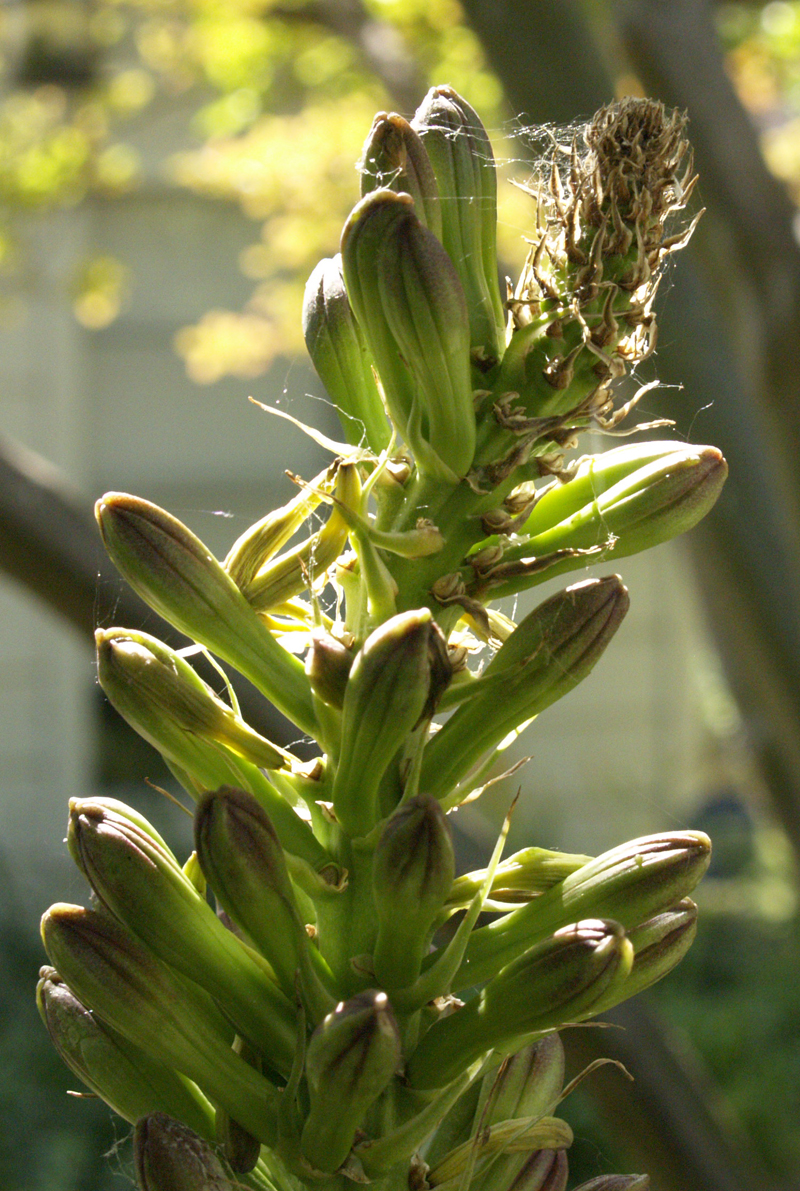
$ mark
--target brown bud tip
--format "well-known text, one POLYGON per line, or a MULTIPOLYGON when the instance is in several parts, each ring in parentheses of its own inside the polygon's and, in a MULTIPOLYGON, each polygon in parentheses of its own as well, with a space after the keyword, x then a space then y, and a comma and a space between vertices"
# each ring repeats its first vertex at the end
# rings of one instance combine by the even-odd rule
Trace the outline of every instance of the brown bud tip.
POLYGON ((186 1126, 163 1113, 153 1113, 137 1122, 134 1132, 134 1162, 140 1191, 233 1191, 234 1184, 211 1146, 186 1126))

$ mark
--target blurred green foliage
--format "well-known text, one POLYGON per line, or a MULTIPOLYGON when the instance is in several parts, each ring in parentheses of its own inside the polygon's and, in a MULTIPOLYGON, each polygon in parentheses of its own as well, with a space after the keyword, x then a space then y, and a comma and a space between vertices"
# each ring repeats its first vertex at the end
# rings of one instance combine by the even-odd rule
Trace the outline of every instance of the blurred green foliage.
POLYGON ((682 1048, 706 1069, 711 1095, 722 1096, 714 1106, 726 1118, 734 1136, 739 1133, 758 1154, 765 1170, 790 1182, 800 1168, 800 1135, 796 1126, 800 1109, 800 1011, 796 975, 800 968, 800 923, 796 907, 796 879, 785 836, 757 814, 754 818, 734 795, 711 800, 697 825, 710 832, 715 844, 714 860, 699 895, 700 923, 697 938, 681 965, 680 979, 664 981, 647 994, 646 1001, 660 1011, 682 1048))

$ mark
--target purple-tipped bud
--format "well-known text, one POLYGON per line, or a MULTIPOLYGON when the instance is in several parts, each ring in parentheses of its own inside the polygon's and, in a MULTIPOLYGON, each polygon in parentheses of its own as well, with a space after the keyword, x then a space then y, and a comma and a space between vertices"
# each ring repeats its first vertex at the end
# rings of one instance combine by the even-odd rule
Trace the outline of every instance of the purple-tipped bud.
POLYGON ((306 731, 313 731, 314 721, 310 690, 299 662, 275 641, 225 570, 208 549, 187 527, 160 507, 130 495, 111 492, 96 503, 95 512, 106 550, 124 578, 153 609, 191 638, 204 645, 237 668, 271 699, 280 710, 306 731))
POLYGON ((477 995, 455 1013, 436 1022, 426 1034, 408 1063, 407 1074, 412 1087, 423 1089, 441 1087, 453 1080, 483 1053, 493 1049, 512 1047, 516 1039, 590 1016, 610 986, 625 980, 633 961, 633 949, 620 924, 608 921, 586 920, 561 929, 553 937, 511 963, 477 995))
POLYGON ((568 1160, 565 1151, 544 1150, 533 1154, 522 1164, 521 1168, 512 1182, 501 1184, 494 1176, 494 1169, 490 1172, 480 1191, 491 1191, 495 1188, 510 1191, 566 1191, 568 1176, 568 1160))
POLYGON ((564 1077, 565 1059, 563 1047, 558 1034, 554 1032, 527 1046, 505 1060, 498 1071, 489 1072, 484 1078, 481 1101, 487 1100, 491 1108, 486 1119, 488 1124, 510 1119, 527 1117, 538 1118, 552 1114, 560 1099, 564 1077))
POLYGON ((79 1000, 54 968, 44 967, 41 971, 36 995, 39 1012, 58 1053, 73 1073, 119 1115, 132 1124, 141 1117, 155 1111, 166 1112, 184 1121, 197 1133, 209 1140, 215 1138, 214 1110, 196 1086, 172 1068, 150 1057, 146 1052, 105 1024, 79 1000))
POLYGON ((442 218, 442 241, 459 275, 467 300, 472 345, 478 361, 488 365, 501 357, 505 343, 505 314, 501 300, 496 245, 496 167, 489 138, 479 117, 469 104, 449 86, 437 86, 430 90, 415 114, 412 125, 420 137, 433 166, 441 196, 442 218))
POLYGON ((383 188, 410 195, 413 200, 418 218, 441 240, 442 226, 441 204, 436 176, 422 141, 407 120, 396 113, 381 112, 376 115, 364 146, 360 165, 362 196, 383 188))
POLYGON ((184 754, 171 758, 189 768, 197 757, 184 737, 189 736, 211 744, 221 744, 251 763, 270 770, 286 766, 287 756, 246 724, 229 705, 219 699, 180 655, 150 635, 130 630, 113 628, 95 631, 99 680, 109 698, 126 720, 162 751, 184 754))
POLYGON ((697 907, 691 899, 685 897, 681 902, 632 928, 628 933, 635 953, 633 966, 623 985, 612 990, 604 999, 599 1011, 604 1011, 639 993, 664 977, 679 963, 689 949, 695 937, 697 928, 697 907))
POLYGON ((645 837, 619 846, 583 866, 553 889, 534 901, 474 932, 467 947, 464 961, 454 984, 455 989, 466 988, 489 977, 515 958, 521 948, 537 943, 572 919, 589 914, 613 918, 630 931, 652 917, 670 909, 695 888, 708 867, 712 847, 707 836, 698 832, 677 832, 645 837))
POLYGON ((355 446, 361 445, 364 437, 374 453, 379 454, 389 443, 391 431, 374 373, 372 359, 361 329, 353 312, 344 282, 341 255, 321 260, 310 276, 306 286, 303 309, 303 328, 307 349, 317 371, 334 403, 348 442, 355 446))
POLYGON ((193 983, 182 979, 112 917, 76 906, 56 904, 42 918, 42 935, 48 957, 84 1005, 150 1056, 168 1064, 197 1083, 210 1100, 222 1105, 233 1117, 267 1144, 274 1144, 276 1136, 277 1093, 273 1085, 257 1073, 230 1049, 230 1036, 212 1003, 193 983))
POLYGON ((473 692, 425 747, 420 783, 421 787, 443 800, 486 752, 498 745, 504 738, 576 686, 592 671, 623 619, 630 605, 627 590, 617 575, 581 582, 555 595, 531 612, 506 640, 479 680, 472 685, 473 692))
POLYGON ((378 932, 373 958, 374 972, 381 986, 388 989, 403 988, 415 980, 428 947, 434 923, 452 887, 455 865, 450 827, 438 802, 429 795, 419 794, 405 802, 386 824, 376 847, 373 859, 373 886, 378 932))
POLYGON ((354 652, 335 637, 321 629, 314 629, 311 635, 311 644, 305 660, 305 672, 316 695, 332 706, 338 708, 343 706, 346 687, 354 659, 354 652))
POLYGON ((213 1148, 181 1122, 157 1111, 139 1120, 134 1131, 134 1161, 139 1191, 234 1191, 236 1184, 232 1171, 226 1168, 213 1148))
POLYGON ((309 1041, 306 1061, 311 1107, 302 1132, 301 1147, 304 1157, 314 1169, 331 1173, 345 1161, 366 1112, 390 1082, 400 1062, 401 1050, 399 1031, 386 994, 372 990, 368 990, 341 1004, 324 1019, 309 1041))
POLYGON ((206 793, 198 803, 195 819, 195 843, 199 860, 206 878, 230 917, 243 928, 272 966, 283 989, 293 1000, 300 947, 305 946, 305 932, 299 917, 283 851, 269 818, 252 796, 237 788, 223 787, 216 791, 206 793))
POLYGON ((204 988, 222 1004, 239 1030, 282 1072, 289 1071, 296 1041, 293 1006, 253 957, 224 925, 182 871, 175 857, 127 820, 90 801, 71 800, 68 835, 71 852, 103 904, 161 959, 204 988))
POLYGON ((342 236, 342 259, 347 292, 380 376, 390 417, 422 470, 451 483, 468 473, 475 447, 475 423, 470 372, 469 322, 463 290, 452 261, 438 239, 418 219, 410 196, 385 189, 372 192, 357 205, 347 221, 342 236))
POLYGON ((399 614, 389 619, 368 637, 353 664, 343 702, 341 744, 333 790, 334 811, 345 831, 352 836, 364 836, 378 821, 377 793, 380 782, 395 754, 424 712, 431 690, 431 640, 436 631, 431 613, 427 608, 399 614))

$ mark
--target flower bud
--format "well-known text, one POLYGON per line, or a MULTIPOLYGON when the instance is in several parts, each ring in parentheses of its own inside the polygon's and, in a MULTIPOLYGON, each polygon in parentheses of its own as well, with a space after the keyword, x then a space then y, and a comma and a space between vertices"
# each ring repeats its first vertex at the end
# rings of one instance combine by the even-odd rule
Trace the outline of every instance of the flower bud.
POLYGON ((401 1048, 399 1031, 385 993, 368 990, 340 1004, 324 1019, 309 1041, 306 1058, 306 1068, 311 1106, 301 1137, 301 1149, 306 1159, 315 1170, 333 1172, 345 1161, 366 1112, 390 1082, 400 1062, 401 1048))
POLYGON ((488 978, 515 957, 521 948, 532 946, 571 920, 588 914, 612 917, 629 930, 672 906, 692 891, 708 867, 711 847, 708 837, 700 832, 678 832, 644 837, 614 848, 579 869, 560 884, 534 901, 473 932, 453 988, 467 988, 488 978))
MULTIPOLYGON (((497 866, 484 908, 505 908, 513 904, 524 904, 556 885, 592 859, 587 855, 562 853, 532 846, 512 855, 497 866)), ((468 905, 483 886, 486 878, 486 870, 479 870, 459 876, 454 882, 447 900, 447 909, 468 905)))
MULTIPOLYGON (((617 559, 652 547, 688 531, 704 517, 716 501, 727 476, 727 463, 715 447, 682 449, 645 465, 603 492, 595 495, 585 505, 557 524, 504 550, 499 566, 485 574, 485 585, 494 598, 502 598, 528 586, 526 574, 517 577, 511 574, 514 562, 553 555, 560 551, 579 551, 602 546, 602 560, 617 559)), ((571 554, 541 573, 541 579, 550 578, 584 564, 581 554, 571 554)), ((540 521, 548 515, 546 494, 535 507, 530 520, 540 521)), ((568 481, 565 490, 575 481, 568 481)), ((526 533, 527 525, 519 532, 526 533)))
POLYGON ((380 781, 396 753, 420 718, 428 700, 431 681, 430 643, 434 631, 432 616, 428 608, 397 614, 369 635, 354 661, 345 693, 342 711, 341 747, 333 787, 333 801, 335 813, 344 830, 352 836, 365 835, 378 820, 377 794, 380 781))
POLYGON ((139 1120, 134 1131, 134 1161, 139 1191, 233 1191, 237 1185, 232 1173, 224 1167, 214 1149, 180 1121, 160 1112, 155 1112, 139 1120))
MULTIPOLYGON (((491 1158, 499 1154, 521 1155, 520 1168, 526 1166, 526 1154, 559 1151, 572 1145, 573 1134, 568 1124, 558 1118, 545 1117, 537 1121, 508 1120, 482 1130, 477 1135, 453 1151, 428 1174, 427 1181, 433 1188, 442 1184, 451 1185, 453 1180, 463 1175, 468 1166, 474 1161, 477 1177, 473 1175, 474 1183, 481 1186, 485 1165, 480 1159, 491 1158)), ((562 1182, 550 1182, 553 1171, 553 1161, 547 1161, 536 1167, 540 1182, 525 1182, 525 1186, 532 1185, 539 1191, 550 1191, 551 1187, 563 1187, 562 1182)), ((503 1163, 503 1157, 489 1166, 485 1181, 486 1187, 496 1187, 499 1191, 508 1187, 509 1183, 501 1183, 496 1174, 496 1168, 503 1163)))
POLYGON ((463 291, 453 265, 438 239, 417 218, 410 197, 379 189, 362 200, 353 211, 342 233, 342 259, 348 295, 380 376, 389 414, 422 470, 450 482, 466 474, 472 461, 476 441, 469 353, 469 327, 463 291))
POLYGON ((85 1006, 152 1057, 175 1068, 194 1081, 211 1100, 218 1103, 265 1144, 274 1145, 276 1137, 277 1092, 273 1085, 257 1073, 230 1049, 229 1041, 219 1032, 217 1015, 211 1012, 205 995, 175 973, 132 934, 110 916, 76 906, 56 904, 42 918, 42 938, 50 960, 85 1006))
POLYGON ((668 461, 676 462, 680 457, 692 459, 706 451, 705 447, 688 445, 684 442, 659 440, 650 442, 632 442, 595 454, 580 457, 562 473, 537 491, 533 508, 517 532, 533 538, 568 520, 618 485, 628 483, 635 475, 651 465, 663 465, 668 461))
POLYGON ((634 949, 634 960, 632 969, 622 986, 613 990, 604 1000, 599 1013, 636 995, 664 977, 679 963, 689 949, 696 935, 697 923, 697 906, 688 898, 684 898, 674 906, 650 918, 629 930, 628 935, 634 949))
POLYGON ((489 1125, 505 1120, 529 1117, 535 1119, 551 1115, 560 1101, 565 1069, 565 1058, 562 1043, 557 1033, 551 1033, 528 1045, 505 1060, 498 1071, 491 1071, 484 1076, 479 1109, 481 1116, 489 1125), (485 1101, 490 1107, 488 1114, 482 1112, 485 1101))
POLYGON ((101 679, 106 678, 124 708, 125 687, 129 689, 129 705, 140 711, 140 718, 156 721, 168 719, 177 730, 225 746, 254 765, 269 769, 283 768, 291 758, 248 726, 230 706, 218 698, 179 654, 148 634, 131 630, 99 629, 95 635, 101 679))
POLYGON ((442 217, 440 197, 435 174, 421 138, 404 118, 396 113, 377 113, 364 146, 360 165, 362 197, 382 187, 410 195, 414 202, 416 212, 422 223, 441 240, 442 236, 442 217))
POLYGON ((183 659, 156 639, 121 628, 96 631, 98 680, 115 709, 146 740, 158 750, 168 763, 191 776, 185 787, 197 798, 197 784, 204 790, 231 784, 245 786, 267 810, 284 847, 319 870, 331 861, 308 827, 259 769, 258 764, 282 765, 289 756, 273 746, 244 723, 230 708, 215 698, 183 659))
POLYGON ((293 1000, 299 952, 306 942, 305 930, 300 920, 283 852, 268 816, 251 796, 236 788, 224 787, 201 797, 195 814, 195 844, 202 869, 225 910, 238 925, 243 928, 271 965, 284 992, 293 1000))
POLYGON ((434 923, 452 886, 455 868, 451 831, 439 803, 429 795, 418 794, 402 804, 386 823, 373 855, 373 889, 378 930, 373 956, 373 969, 380 985, 390 990, 409 986, 418 976, 422 959, 428 948, 434 923))
POLYGON ((337 708, 342 708, 346 688, 354 658, 354 652, 337 638, 321 629, 313 629, 311 633, 311 644, 305 660, 305 671, 312 688, 317 696, 329 704, 337 708))
POLYGON ((499 273, 496 248, 496 167, 489 138, 476 112, 451 87, 439 86, 430 90, 415 114, 411 127, 419 134, 435 173, 441 198, 442 218, 442 241, 458 273, 467 301, 472 346, 479 360, 491 363, 501 358, 505 342, 505 314, 499 288, 499 273))
POLYGON ((490 1170, 485 1179, 476 1186, 475 1191, 566 1191, 568 1176, 568 1159, 564 1150, 543 1150, 533 1154, 523 1162, 515 1178, 509 1182, 502 1182, 503 1160, 490 1170))
POLYGON ((217 1124, 216 1141, 230 1168, 235 1174, 246 1174, 251 1172, 258 1162, 261 1150, 261 1141, 245 1130, 223 1110, 217 1109, 217 1124))
POLYGON ((335 406, 348 442, 358 447, 364 438, 376 456, 389 444, 391 431, 374 373, 372 360, 361 329, 354 315, 344 282, 341 255, 337 254, 332 258, 324 259, 316 266, 306 285, 303 309, 303 330, 309 355, 335 406))
POLYGON ((141 1117, 155 1111, 165 1112, 182 1120, 203 1137, 212 1141, 215 1133, 214 1110, 196 1086, 172 1068, 156 1060, 104 1023, 80 1002, 54 968, 42 967, 36 995, 39 1012, 58 1053, 73 1073, 119 1115, 132 1124, 141 1117))
MULTIPOLYGON (((463 1143, 474 1139, 475 1131, 505 1121, 523 1118, 535 1120, 551 1115, 560 1099, 564 1075, 564 1054, 559 1035, 553 1031, 490 1068, 480 1083, 474 1083, 468 1092, 460 1096, 437 1129, 426 1150, 426 1160, 431 1168, 435 1167, 463 1143)), ((526 1160, 525 1154, 494 1156, 491 1171, 501 1166, 508 1174, 507 1183, 492 1182, 499 1187, 508 1186, 526 1160)), ((487 1176, 474 1176, 472 1186, 482 1186, 487 1176)))
POLYGON ((234 582, 204 544, 174 517, 151 503, 122 493, 108 493, 96 505, 95 512, 106 549, 120 573, 149 605, 175 627, 237 668, 303 731, 312 732, 315 724, 310 690, 300 662, 277 643, 244 598, 234 582))
POLYGON ((619 923, 590 919, 567 926, 505 967, 482 991, 449 1017, 440 1018, 425 1035, 408 1063, 407 1075, 412 1087, 422 1089, 441 1087, 450 1082, 482 1054, 493 1049, 511 1047, 517 1039, 534 1032, 551 1029, 590 1016, 610 985, 624 980, 633 963, 633 949, 619 923))
POLYGON ((319 504, 322 498, 320 489, 324 489, 332 469, 328 468, 320 473, 290 501, 280 508, 273 510, 251 526, 235 541, 223 563, 223 567, 240 589, 246 588, 255 575, 290 539, 319 504))
POLYGON ((609 643, 628 609, 628 592, 617 575, 602 579, 583 581, 548 599, 523 620, 499 650, 482 676, 471 685, 469 698, 461 704, 438 733, 426 744, 419 785, 440 799, 445 798, 483 755, 500 743, 509 734, 572 689, 589 674, 609 643))
POLYGON ((175 857, 123 818, 94 803, 71 800, 68 842, 74 858, 102 903, 161 959, 207 990, 225 1009, 239 1032, 246 1036, 277 1070, 285 1074, 290 1070, 295 1044, 295 1025, 292 1005, 253 957, 224 925, 182 871, 175 857))
MULTIPOLYGON (((561 1100, 565 1066, 564 1050, 557 1032, 551 1032, 504 1060, 498 1071, 490 1071, 484 1078, 476 1118, 490 1127, 502 1121, 519 1122, 523 1117, 535 1121, 551 1115, 561 1100)), ((519 1179, 518 1188, 537 1187, 536 1178, 541 1177, 543 1188, 551 1186, 546 1180, 561 1168, 555 1160, 560 1151, 549 1149, 550 1160, 537 1165, 536 1155, 506 1152, 497 1158, 486 1174, 473 1180, 472 1191, 507 1191, 519 1179)), ((566 1164, 562 1174, 566 1180, 566 1164)))

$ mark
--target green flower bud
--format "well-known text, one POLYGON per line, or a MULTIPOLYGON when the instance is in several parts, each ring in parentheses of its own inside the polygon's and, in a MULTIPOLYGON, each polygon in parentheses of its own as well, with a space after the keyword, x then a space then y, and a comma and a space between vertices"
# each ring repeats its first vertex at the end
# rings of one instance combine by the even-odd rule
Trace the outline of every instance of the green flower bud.
POLYGON ((222 1005, 239 1032, 246 1036, 274 1068, 284 1074, 290 1070, 296 1038, 294 1007, 250 953, 224 925, 182 871, 175 857, 126 820, 89 801, 71 800, 68 839, 71 853, 102 903, 161 959, 207 990, 222 1005))
POLYGON ((676 456, 692 458, 701 454, 708 448, 677 441, 630 442, 595 455, 584 455, 537 492, 533 509, 516 532, 526 536, 535 537, 568 520, 618 485, 624 484, 648 466, 674 462, 676 456))
POLYGON ((489 138, 476 112, 451 87, 439 86, 430 90, 415 114, 411 127, 419 134, 434 170, 440 191, 442 214, 442 242, 455 266, 466 296, 471 332, 471 343, 478 360, 487 366, 502 356, 505 344, 505 313, 500 293, 496 243, 496 167, 489 138))
POLYGON ((224 1167, 214 1149, 180 1121, 160 1112, 155 1112, 138 1121, 134 1133, 134 1161, 139 1191, 233 1191, 237 1185, 232 1173, 224 1167))
POLYGON ((284 992, 293 1000, 300 951, 306 944, 306 934, 300 919, 282 848, 268 816, 251 796, 236 788, 224 787, 201 797, 195 814, 195 844, 202 869, 225 910, 238 925, 244 929, 271 965, 284 992))
POLYGON ((515 1178, 510 1182, 501 1182, 501 1163, 491 1170, 486 1178, 480 1185, 482 1191, 541 1191, 566 1191, 568 1175, 568 1160, 565 1151, 544 1150, 533 1154, 523 1162, 515 1178))
POLYGON ((633 949, 619 923, 591 919, 566 926, 504 968, 482 991, 449 1017, 440 1018, 425 1035, 407 1065, 407 1076, 412 1087, 423 1089, 441 1087, 452 1081, 472 1062, 489 1050, 510 1047, 520 1037, 591 1016, 610 984, 624 980, 633 963, 633 949))
POLYGON ((711 847, 708 837, 700 832, 679 832, 643 837, 610 850, 579 869, 560 884, 534 901, 498 919, 474 932, 467 947, 464 961, 454 984, 454 988, 467 988, 488 978, 513 959, 521 948, 530 947, 570 921, 588 914, 612 917, 630 931, 644 921, 666 910, 691 893, 708 867, 711 847))
POLYGON ((305 660, 305 671, 314 692, 324 701, 336 708, 342 708, 346 688, 355 655, 342 641, 321 629, 313 629, 311 635, 311 644, 305 660))
MULTIPOLYGON (((526 1118, 536 1121, 553 1113, 561 1098, 565 1067, 564 1051, 558 1034, 554 1032, 546 1035, 505 1060, 497 1072, 491 1071, 484 1077, 476 1119, 491 1126, 503 1121, 511 1122, 526 1118)), ((553 1162, 537 1167, 534 1156, 530 1157, 524 1153, 506 1153, 496 1159, 486 1174, 473 1180, 472 1191, 506 1191, 521 1177, 520 1187, 536 1186, 534 1172, 541 1173, 542 1180, 551 1176, 553 1162)), ((560 1151, 546 1150, 554 1159, 560 1151)))
POLYGON ((162 754, 169 765, 190 775, 190 780, 179 779, 196 799, 198 790, 234 784, 246 787, 267 810, 284 847, 319 870, 332 862, 309 828, 258 768, 258 764, 283 765, 290 756, 275 748, 246 725, 232 710, 214 696, 183 659, 156 639, 122 628, 96 631, 99 682, 114 707, 133 728, 162 754))
MULTIPOLYGON (((527 903, 591 861, 592 857, 581 854, 568 854, 530 846, 508 857, 497 866, 484 909, 505 908, 512 904, 527 903)), ((478 870, 458 877, 454 882, 447 900, 447 909, 468 905, 483 886, 486 878, 486 870, 478 870)))
POLYGON ((81 1001, 119 1033, 153 1057, 191 1078, 211 1100, 223 1106, 232 1116, 268 1146, 276 1144, 277 1093, 275 1087, 238 1057, 219 1031, 217 1016, 210 1012, 205 996, 182 979, 119 923, 105 915, 76 906, 56 904, 42 918, 42 936, 48 957, 81 1001))
MULTIPOLYGON (((616 559, 648 549, 688 531, 704 517, 716 501, 727 476, 727 464, 717 448, 685 448, 647 464, 595 497, 563 521, 506 549, 497 565, 483 572, 475 590, 491 591, 493 598, 502 598, 530 585, 527 566, 514 566, 563 551, 578 551, 602 546, 602 560, 616 559)), ((584 564, 581 554, 571 554, 540 573, 539 582, 584 564)), ((530 521, 545 519, 548 513, 546 493, 534 509, 530 521)), ((569 481, 562 491, 566 491, 574 481, 569 481)), ((527 524, 520 532, 527 533, 527 524)))
POLYGON ((441 240, 442 236, 442 216, 440 196, 435 174, 422 140, 407 121, 396 113, 381 112, 376 115, 363 149, 359 165, 362 197, 378 189, 388 188, 398 193, 407 193, 413 200, 417 214, 422 223, 441 240))
POLYGON ((181 631, 232 664, 305 732, 313 732, 315 724, 310 691, 300 663, 274 640, 234 583, 204 544, 174 517, 151 503, 120 493, 108 493, 94 508, 106 550, 125 580, 156 611, 181 631))
MULTIPOLYGON (((524 1168, 526 1161, 525 1154, 559 1151, 569 1147, 573 1140, 573 1133, 566 1121, 549 1117, 534 1121, 503 1121, 482 1131, 474 1138, 460 1146, 429 1172, 427 1180, 431 1186, 453 1185, 453 1180, 462 1177, 468 1166, 474 1161, 477 1175, 473 1174, 474 1182, 479 1185, 485 1181, 486 1186, 504 1189, 510 1185, 497 1179, 497 1168, 503 1161, 502 1157, 490 1166, 484 1181, 481 1177, 487 1164, 480 1159, 492 1158, 499 1154, 522 1155, 519 1166, 524 1168)), ((534 1186, 547 1189, 562 1184, 549 1181, 554 1169, 551 1161, 536 1168, 542 1181, 534 1186)))
POLYGON ((607 997, 599 1011, 604 1011, 636 995, 664 977, 679 963, 689 949, 695 937, 697 928, 697 907, 689 898, 685 898, 673 907, 644 921, 627 932, 635 952, 633 966, 623 985, 607 997))
POLYGON ((283 768, 292 759, 248 726, 230 706, 218 698, 179 654, 148 634, 131 630, 101 629, 95 633, 100 668, 113 686, 112 667, 119 680, 115 687, 118 695, 127 683, 131 689, 130 704, 151 720, 169 719, 178 730, 225 746, 254 765, 269 769, 283 768))
POLYGON ((354 446, 361 446, 363 438, 377 456, 387 447, 391 436, 391 431, 373 369, 372 360, 362 332, 352 310, 344 282, 341 257, 338 253, 333 259, 324 259, 316 266, 306 285, 303 309, 303 329, 307 349, 317 371, 336 407, 347 441, 354 446))
POLYGON ((417 218, 410 197, 383 190, 373 192, 357 205, 345 226, 342 238, 342 259, 348 295, 381 378, 389 415, 422 470, 451 483, 468 472, 474 451, 474 416, 469 356, 469 327, 463 291, 452 263, 438 239, 417 218))
MULTIPOLYGON (((481 1082, 473 1084, 467 1093, 460 1096, 439 1126, 426 1151, 426 1162, 434 1169, 449 1153, 470 1140, 477 1129, 482 1130, 503 1121, 524 1118, 535 1120, 551 1115, 560 1099, 564 1075, 564 1053, 558 1034, 554 1032, 544 1036, 487 1072, 481 1082)), ((495 1154, 490 1173, 500 1166, 509 1172, 507 1187, 526 1160, 524 1153, 500 1157, 495 1154)), ((473 1175, 471 1186, 483 1188, 484 1176, 473 1175)))
POLYGON ((322 499, 320 489, 324 489, 332 470, 328 468, 320 473, 290 501, 280 508, 273 510, 247 529, 234 543, 223 563, 224 569, 240 589, 246 588, 256 574, 290 539, 319 504, 322 499))
POLYGON ((38 1009, 56 1050, 73 1073, 119 1115, 132 1124, 141 1117, 156 1111, 168 1113, 184 1121, 197 1133, 209 1140, 214 1139, 215 1129, 214 1109, 196 1086, 173 1069, 151 1057, 140 1048, 105 1024, 80 1002, 54 968, 42 967, 36 993, 38 1009))
POLYGON ((333 787, 333 803, 336 816, 345 831, 352 836, 365 835, 377 822, 379 815, 377 796, 380 782, 394 756, 422 715, 428 701, 431 682, 430 642, 434 631, 432 615, 427 608, 395 615, 370 634, 355 659, 345 693, 342 711, 341 747, 333 787))
POLYGON ((438 802, 429 795, 420 794, 408 800, 393 814, 384 827, 373 856, 373 888, 378 930, 373 956, 374 972, 381 986, 389 989, 406 987, 418 977, 423 956, 427 952, 435 921, 451 889, 455 870, 455 861, 450 828, 438 802))
POLYGON ((347 509, 359 511, 361 500, 361 484, 357 464, 340 461, 337 468, 334 492, 335 503, 323 528, 286 553, 273 559, 260 569, 243 592, 250 606, 259 613, 265 613, 309 589, 318 590, 325 585, 328 570, 336 562, 345 546, 349 530, 345 513, 347 509))
POLYGON ((583 581, 548 599, 523 620, 499 650, 481 678, 471 685, 469 699, 460 705, 440 731, 426 744, 419 785, 440 799, 445 798, 485 753, 499 744, 509 734, 568 692, 589 674, 609 643, 628 609, 628 592, 617 575, 602 579, 583 581))
POLYGON ((302 1132, 301 1147, 304 1157, 318 1171, 333 1172, 345 1161, 368 1109, 388 1085, 399 1065, 401 1056, 400 1035, 385 992, 368 990, 340 1004, 322 1022, 309 1041, 306 1057, 306 1068, 311 1106, 302 1132))
POLYGON ((565 1057, 562 1043, 557 1033, 551 1033, 530 1044, 505 1060, 498 1071, 491 1071, 484 1076, 478 1113, 490 1125, 505 1120, 529 1117, 535 1119, 552 1114, 560 1101, 565 1071, 565 1057), (490 1106, 487 1114, 483 1111, 486 1103, 490 1106))
POLYGON ((598 1177, 582 1184, 574 1191, 647 1191, 650 1187, 650 1180, 648 1175, 625 1175, 613 1174, 598 1177))

